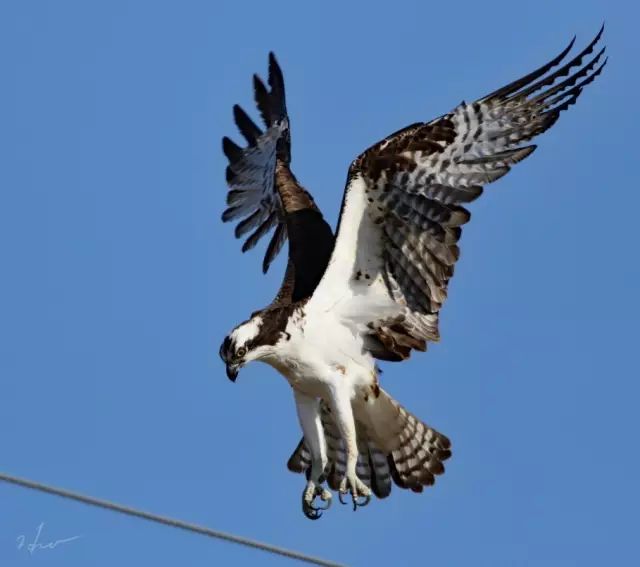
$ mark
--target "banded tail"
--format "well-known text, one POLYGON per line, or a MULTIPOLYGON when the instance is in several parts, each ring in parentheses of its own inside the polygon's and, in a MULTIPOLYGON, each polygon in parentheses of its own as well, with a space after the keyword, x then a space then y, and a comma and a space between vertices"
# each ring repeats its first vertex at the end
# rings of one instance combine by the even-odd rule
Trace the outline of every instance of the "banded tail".
MULTIPOLYGON (((377 398, 373 394, 364 402, 359 399, 353 402, 354 416, 356 420, 357 438, 359 453, 356 471, 359 478, 370 487, 377 498, 385 498, 391 493, 392 481, 399 487, 418 493, 435 482, 435 477, 445 472, 443 461, 451 456, 451 444, 448 438, 423 422, 404 408, 384 390, 380 389, 377 398)), ((321 402, 321 417, 327 444, 328 463, 325 472, 327 482, 333 490, 337 490, 346 472, 346 453, 344 444, 334 423, 328 405, 321 402)), ((293 472, 309 474, 311 463, 311 455, 302 438, 286 465, 293 472)))

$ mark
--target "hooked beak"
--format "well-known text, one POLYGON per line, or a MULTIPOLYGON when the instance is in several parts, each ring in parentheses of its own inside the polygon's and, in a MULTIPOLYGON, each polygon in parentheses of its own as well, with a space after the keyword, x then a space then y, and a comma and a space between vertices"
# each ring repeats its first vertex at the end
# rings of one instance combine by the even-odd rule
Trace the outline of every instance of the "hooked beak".
POLYGON ((226 373, 228 378, 233 382, 235 382, 239 372, 240 365, 231 363, 227 363, 226 368, 226 373))

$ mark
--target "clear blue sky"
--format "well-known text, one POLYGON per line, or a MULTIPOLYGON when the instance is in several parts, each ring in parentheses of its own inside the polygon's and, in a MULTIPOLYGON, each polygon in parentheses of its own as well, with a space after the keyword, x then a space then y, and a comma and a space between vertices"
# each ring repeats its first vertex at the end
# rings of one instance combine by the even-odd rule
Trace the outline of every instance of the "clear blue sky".
MULTIPOLYGON (((288 3, 271 2, 5 1, 0 6, 0 261, 0 469, 6 471, 355 565, 522 566, 566 567, 632 564, 638 520, 638 271, 638 118, 637 7, 630 2, 356 2, 288 3), (272 298, 284 267, 280 258, 267 278, 260 273, 261 252, 242 255, 229 227, 219 221, 225 190, 221 136, 235 134, 230 107, 237 102, 251 108, 251 74, 265 71, 268 51, 275 50, 286 73, 295 170, 334 224, 349 162, 371 143, 413 121, 429 119, 498 87, 550 59, 577 33, 580 46, 592 38, 604 18, 611 60, 604 74, 539 142, 539 151, 477 200, 462 240, 462 255, 443 314, 441 343, 403 365, 384 364, 383 385, 419 416, 451 437, 455 453, 438 485, 420 496, 398 490, 355 514, 337 504, 320 522, 306 521, 299 507, 303 481, 284 466, 300 436, 289 386, 267 366, 251 365, 231 385, 217 356, 218 345, 229 329, 272 298)), ((0 564, 57 566, 286 564, 285 560, 0 484, 0 564), (33 556, 16 549, 16 536, 33 534, 42 521, 46 541, 82 534, 82 539, 33 556)))

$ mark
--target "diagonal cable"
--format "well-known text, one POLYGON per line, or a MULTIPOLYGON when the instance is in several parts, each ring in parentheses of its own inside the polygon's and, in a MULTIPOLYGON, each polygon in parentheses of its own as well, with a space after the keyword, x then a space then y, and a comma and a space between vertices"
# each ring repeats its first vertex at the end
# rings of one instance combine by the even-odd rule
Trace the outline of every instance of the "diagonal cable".
POLYGON ((328 567, 344 567, 342 564, 307 555, 300 552, 220 531, 203 526, 133 508, 128 506, 40 483, 27 479, 6 474, 0 472, 0 480, 11 484, 73 500, 89 505, 105 509, 157 523, 195 533, 209 537, 222 540, 308 563, 328 567))

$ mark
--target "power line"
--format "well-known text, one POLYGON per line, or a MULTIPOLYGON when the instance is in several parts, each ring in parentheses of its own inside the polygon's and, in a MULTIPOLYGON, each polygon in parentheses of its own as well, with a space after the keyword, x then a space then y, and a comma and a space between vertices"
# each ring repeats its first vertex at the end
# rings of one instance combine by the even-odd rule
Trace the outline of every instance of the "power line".
POLYGON ((0 480, 16 485, 80 502, 89 505, 109 510, 123 514, 139 518, 213 538, 220 539, 237 544, 308 563, 328 567, 345 567, 340 564, 284 548, 220 531, 203 526, 129 507, 109 501, 96 498, 75 492, 32 481, 27 479, 6 474, 0 472, 0 480))

